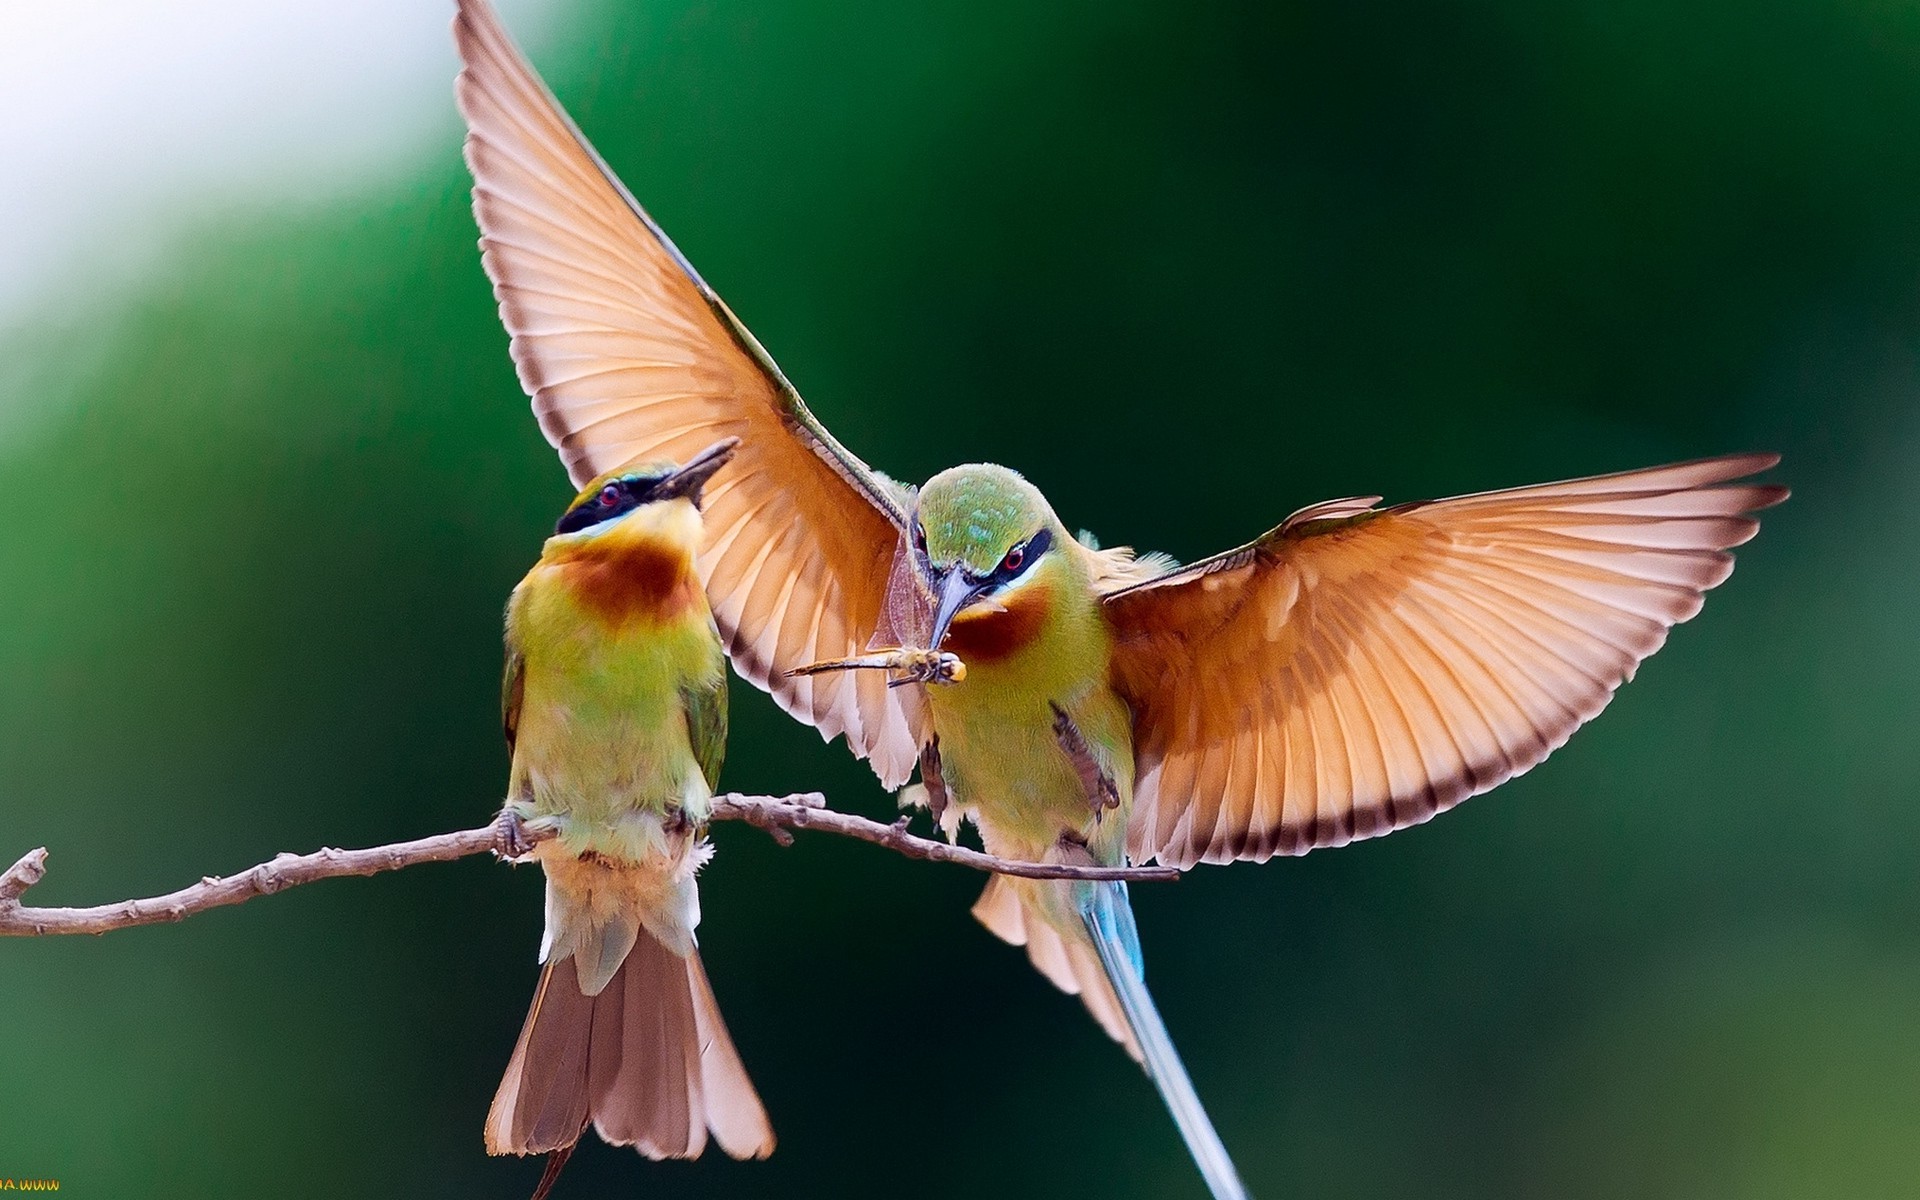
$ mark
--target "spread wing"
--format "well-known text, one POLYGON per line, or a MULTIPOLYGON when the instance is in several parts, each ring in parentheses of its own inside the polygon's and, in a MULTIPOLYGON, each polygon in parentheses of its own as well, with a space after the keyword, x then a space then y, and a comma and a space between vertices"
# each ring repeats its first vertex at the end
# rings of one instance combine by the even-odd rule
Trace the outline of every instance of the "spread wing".
POLYGON ((706 543, 698 561, 727 649, 739 672, 829 739, 841 733, 891 787, 904 782, 916 761, 925 714, 918 689, 887 689, 881 672, 841 672, 785 680, 782 669, 865 651, 883 621, 887 579, 905 527, 900 491, 840 446, 814 419, 778 368, 599 159, 519 53, 484 0, 462 0, 453 30, 464 65, 455 90, 470 131, 465 145, 484 257, 522 383, 576 485, 631 461, 665 458, 681 461, 724 435, 743 439, 733 462, 705 490, 706 543))
POLYGON ((1313 506, 1247 546, 1107 596, 1104 607, 1116 631, 1114 682, 1136 714, 1137 796, 1128 840, 1132 857, 1179 865, 1298 854, 1411 825, 1531 768, 1604 707, 1611 695, 1732 570, 1730 549, 1757 532, 1751 513, 1785 499, 1784 487, 1734 482, 1775 464, 1776 455, 1747 455, 1381 509, 1369 498, 1313 506))

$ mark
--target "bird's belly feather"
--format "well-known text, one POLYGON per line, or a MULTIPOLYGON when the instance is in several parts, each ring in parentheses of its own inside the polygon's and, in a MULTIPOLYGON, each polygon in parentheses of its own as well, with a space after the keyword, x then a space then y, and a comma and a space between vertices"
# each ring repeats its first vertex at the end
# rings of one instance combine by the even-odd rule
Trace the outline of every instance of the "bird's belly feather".
POLYGON ((680 633, 667 629, 646 630, 644 635, 608 637, 604 629, 584 628, 578 636, 536 640, 524 646, 526 676, 514 764, 514 797, 528 817, 550 821, 559 828, 556 850, 640 863, 681 860, 692 848, 686 824, 703 822, 709 812, 710 789, 690 745, 681 691, 720 670, 718 649, 702 626, 680 633))
POLYGON ((976 671, 966 683, 930 690, 930 706, 939 740, 942 773, 952 795, 979 828, 990 852, 1035 862, 1058 858, 1063 837, 1085 844, 1098 862, 1120 862, 1132 788, 1132 754, 1125 707, 1104 684, 1062 679, 1007 680, 976 671), (1072 759, 1062 747, 1054 728, 1056 704, 1071 717, 1118 788, 1121 802, 1117 808, 1096 811, 1072 759))

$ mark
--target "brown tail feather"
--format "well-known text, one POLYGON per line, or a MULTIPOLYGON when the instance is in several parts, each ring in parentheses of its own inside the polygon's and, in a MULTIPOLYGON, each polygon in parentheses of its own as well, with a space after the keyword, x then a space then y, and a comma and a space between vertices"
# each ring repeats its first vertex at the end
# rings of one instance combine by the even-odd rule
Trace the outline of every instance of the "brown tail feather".
POLYGON ((549 1152, 542 1176, 529 1200, 545 1200, 550 1194, 573 1151, 574 1147, 570 1145, 549 1152))
POLYGON ((701 1084, 708 1125, 722 1149, 734 1158, 766 1158, 774 1149, 775 1139, 767 1117, 724 1024, 697 951, 686 959, 696 1029, 700 1048, 701 1084))
POLYGON ((1025 889, 1052 885, 996 875, 991 879, 971 912, 989 931, 1012 945, 1025 946, 1032 964, 1060 990, 1079 997, 1109 1036, 1121 1045, 1136 1062, 1143 1058, 1112 986, 1084 932, 1076 927, 1063 933, 1028 906, 1025 889))
POLYGON ((575 964, 565 958, 547 966, 485 1125, 486 1148, 492 1154, 542 1153, 574 1144, 589 1123, 610 1144, 634 1146, 652 1159, 696 1157, 704 1150, 710 1128, 724 1151, 737 1158, 766 1157, 775 1146, 769 1122, 717 1010, 697 952, 683 958, 644 932, 605 989, 592 998, 581 994, 575 964))

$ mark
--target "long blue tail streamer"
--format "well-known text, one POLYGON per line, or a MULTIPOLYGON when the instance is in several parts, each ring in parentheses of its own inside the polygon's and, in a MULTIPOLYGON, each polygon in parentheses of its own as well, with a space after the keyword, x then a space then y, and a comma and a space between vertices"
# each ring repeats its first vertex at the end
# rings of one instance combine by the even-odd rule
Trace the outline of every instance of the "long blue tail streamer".
POLYGON ((1160 1093, 1215 1200, 1248 1200, 1247 1190, 1202 1105, 1145 984, 1137 930, 1124 883, 1095 883, 1081 907, 1082 919, 1091 936, 1104 969, 1115 990, 1143 1056, 1145 1070, 1160 1093))

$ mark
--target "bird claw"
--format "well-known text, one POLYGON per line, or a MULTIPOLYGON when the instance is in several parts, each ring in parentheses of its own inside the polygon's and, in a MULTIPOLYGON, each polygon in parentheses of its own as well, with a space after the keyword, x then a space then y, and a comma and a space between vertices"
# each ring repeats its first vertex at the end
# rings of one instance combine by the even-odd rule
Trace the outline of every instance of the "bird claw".
POLYGON ((496 821, 496 842, 494 852, 498 858, 511 862, 523 860, 532 853, 535 843, 528 835, 525 823, 519 814, 510 806, 501 811, 496 821))
POLYGON ((1054 716, 1053 731, 1057 741, 1070 760, 1080 780, 1094 817, 1097 821, 1107 810, 1119 808, 1120 797, 1116 781, 1101 766, 1084 736, 1069 714, 1058 703, 1049 703, 1054 716))
POLYGON ((950 652, 922 648, 898 647, 845 658, 826 660, 791 669, 783 673, 787 677, 805 676, 832 671, 866 669, 887 670, 891 676, 888 681, 889 688, 915 683, 940 684, 959 682, 966 677, 966 666, 958 656, 950 652))
POLYGON ((936 825, 943 829, 947 827, 946 818, 949 802, 949 796, 942 770, 942 762, 937 737, 928 742, 922 749, 920 760, 921 781, 925 791, 928 808, 936 825))

